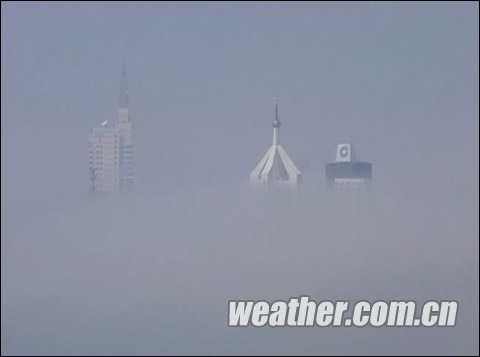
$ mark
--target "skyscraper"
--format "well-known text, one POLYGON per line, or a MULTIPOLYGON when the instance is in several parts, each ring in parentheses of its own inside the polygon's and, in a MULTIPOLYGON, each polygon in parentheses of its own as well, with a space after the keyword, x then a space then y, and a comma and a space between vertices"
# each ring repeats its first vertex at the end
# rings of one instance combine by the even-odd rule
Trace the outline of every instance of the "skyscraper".
POLYGON ((90 190, 93 192, 107 192, 132 189, 134 180, 134 169, 133 165, 134 155, 134 149, 131 131, 131 122, 128 107, 128 81, 125 66, 123 63, 119 100, 118 117, 116 122, 104 121, 99 127, 95 127, 89 138, 89 146, 90 150, 89 159, 90 181, 90 190))
POLYGON ((283 148, 280 143, 280 131, 281 123, 278 117, 278 100, 275 107, 275 118, 272 124, 273 128, 273 141, 270 148, 255 168, 250 175, 250 181, 254 186, 271 187, 286 187, 296 189, 301 180, 302 174, 283 148))

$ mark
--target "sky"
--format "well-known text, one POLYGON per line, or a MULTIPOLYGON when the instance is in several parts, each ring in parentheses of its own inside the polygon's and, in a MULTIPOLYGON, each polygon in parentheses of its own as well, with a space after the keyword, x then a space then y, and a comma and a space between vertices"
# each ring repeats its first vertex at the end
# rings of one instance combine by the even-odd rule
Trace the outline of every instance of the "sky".
POLYGON ((479 40, 478 2, 381 3, 233 2, 208 3, 94 2, 1 2, 1 106, 2 354, 110 354, 213 353, 382 354, 387 353, 478 354, 479 40), (457 299, 460 306, 458 324, 454 329, 227 329, 226 308, 228 299, 284 299, 304 293, 318 299, 351 299, 457 299), (101 121, 116 120, 123 60, 128 74, 135 153, 135 190, 130 196, 93 198, 88 193, 88 135, 101 121), (336 143, 353 142, 358 159, 373 163, 374 190, 372 206, 359 216, 328 208, 323 166, 334 159, 336 143), (298 204, 265 200, 247 189, 248 176, 270 145, 277 94, 283 147, 302 169, 305 189, 298 204))

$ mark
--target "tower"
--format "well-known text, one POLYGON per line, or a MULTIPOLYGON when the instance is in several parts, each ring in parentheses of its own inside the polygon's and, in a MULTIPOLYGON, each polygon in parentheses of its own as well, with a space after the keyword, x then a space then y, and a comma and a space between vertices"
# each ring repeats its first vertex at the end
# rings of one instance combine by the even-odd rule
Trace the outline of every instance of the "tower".
POLYGON ((266 187, 284 187, 292 189, 296 189, 301 181, 302 174, 295 164, 290 158, 280 143, 280 131, 281 123, 278 116, 278 99, 275 106, 275 117, 272 124, 273 130, 273 139, 271 147, 257 165, 250 175, 250 181, 252 185, 266 187))
POLYGON ((128 105, 129 100, 128 85, 128 80, 125 65, 123 61, 122 66, 122 72, 121 77, 119 98, 118 115, 118 125, 119 129, 125 131, 125 134, 129 134, 127 132, 131 130, 131 124, 129 116, 128 105))
POLYGON ((134 148, 131 130, 131 120, 129 114, 129 105, 128 80, 124 61, 122 64, 122 73, 120 87, 118 115, 117 125, 119 133, 120 152, 119 161, 120 190, 128 190, 133 188, 134 178, 134 148))
POLYGON ((90 182, 90 191, 95 192, 107 192, 123 190, 127 190, 133 188, 134 175, 133 171, 134 149, 131 132, 131 122, 128 109, 128 81, 125 66, 123 63, 121 80, 118 113, 118 117, 115 122, 106 120, 99 126, 94 128, 89 138, 90 148, 89 160, 90 182))

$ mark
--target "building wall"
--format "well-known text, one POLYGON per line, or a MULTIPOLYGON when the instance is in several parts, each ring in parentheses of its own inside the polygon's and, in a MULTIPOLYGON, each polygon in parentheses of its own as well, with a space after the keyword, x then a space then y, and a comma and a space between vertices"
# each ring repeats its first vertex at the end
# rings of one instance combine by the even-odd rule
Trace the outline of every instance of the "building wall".
POLYGON ((338 162, 326 164, 326 180, 328 187, 347 191, 359 189, 366 187, 371 183, 372 173, 372 163, 357 161, 355 162, 338 162))
POLYGON ((133 188, 134 178, 134 148, 133 143, 129 139, 125 137, 121 137, 120 141, 121 149, 119 168, 120 168, 120 190, 128 190, 133 188))
POLYGON ((119 189, 120 179, 119 171, 120 157, 120 139, 118 129, 114 128, 109 128, 101 127, 93 129, 93 133, 90 138, 90 189, 95 192, 100 192, 115 191, 119 189))
POLYGON ((94 128, 92 135, 90 137, 90 153, 89 157, 90 175, 90 190, 94 192, 106 192, 130 189, 133 188, 133 183, 134 177, 133 170, 134 150, 130 132, 127 128, 120 129, 117 126, 113 127, 102 127, 94 128))

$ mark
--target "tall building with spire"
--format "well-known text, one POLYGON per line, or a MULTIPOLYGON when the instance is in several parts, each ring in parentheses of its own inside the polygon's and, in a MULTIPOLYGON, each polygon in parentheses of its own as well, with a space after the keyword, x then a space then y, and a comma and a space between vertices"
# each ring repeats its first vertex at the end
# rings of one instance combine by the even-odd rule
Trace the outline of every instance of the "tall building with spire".
POLYGON ((250 181, 252 185, 264 187, 287 187, 292 189, 296 189, 301 181, 302 174, 298 168, 288 155, 280 143, 280 131, 281 123, 278 116, 278 98, 275 107, 275 118, 272 124, 273 128, 273 141, 270 148, 255 168, 250 175, 250 181))
POLYGON ((103 121, 100 126, 94 128, 89 139, 89 152, 90 191, 95 192, 108 192, 132 189, 134 180, 134 149, 131 130, 131 123, 128 106, 128 80, 124 62, 123 64, 120 91, 118 113, 118 117, 116 121, 103 121))

